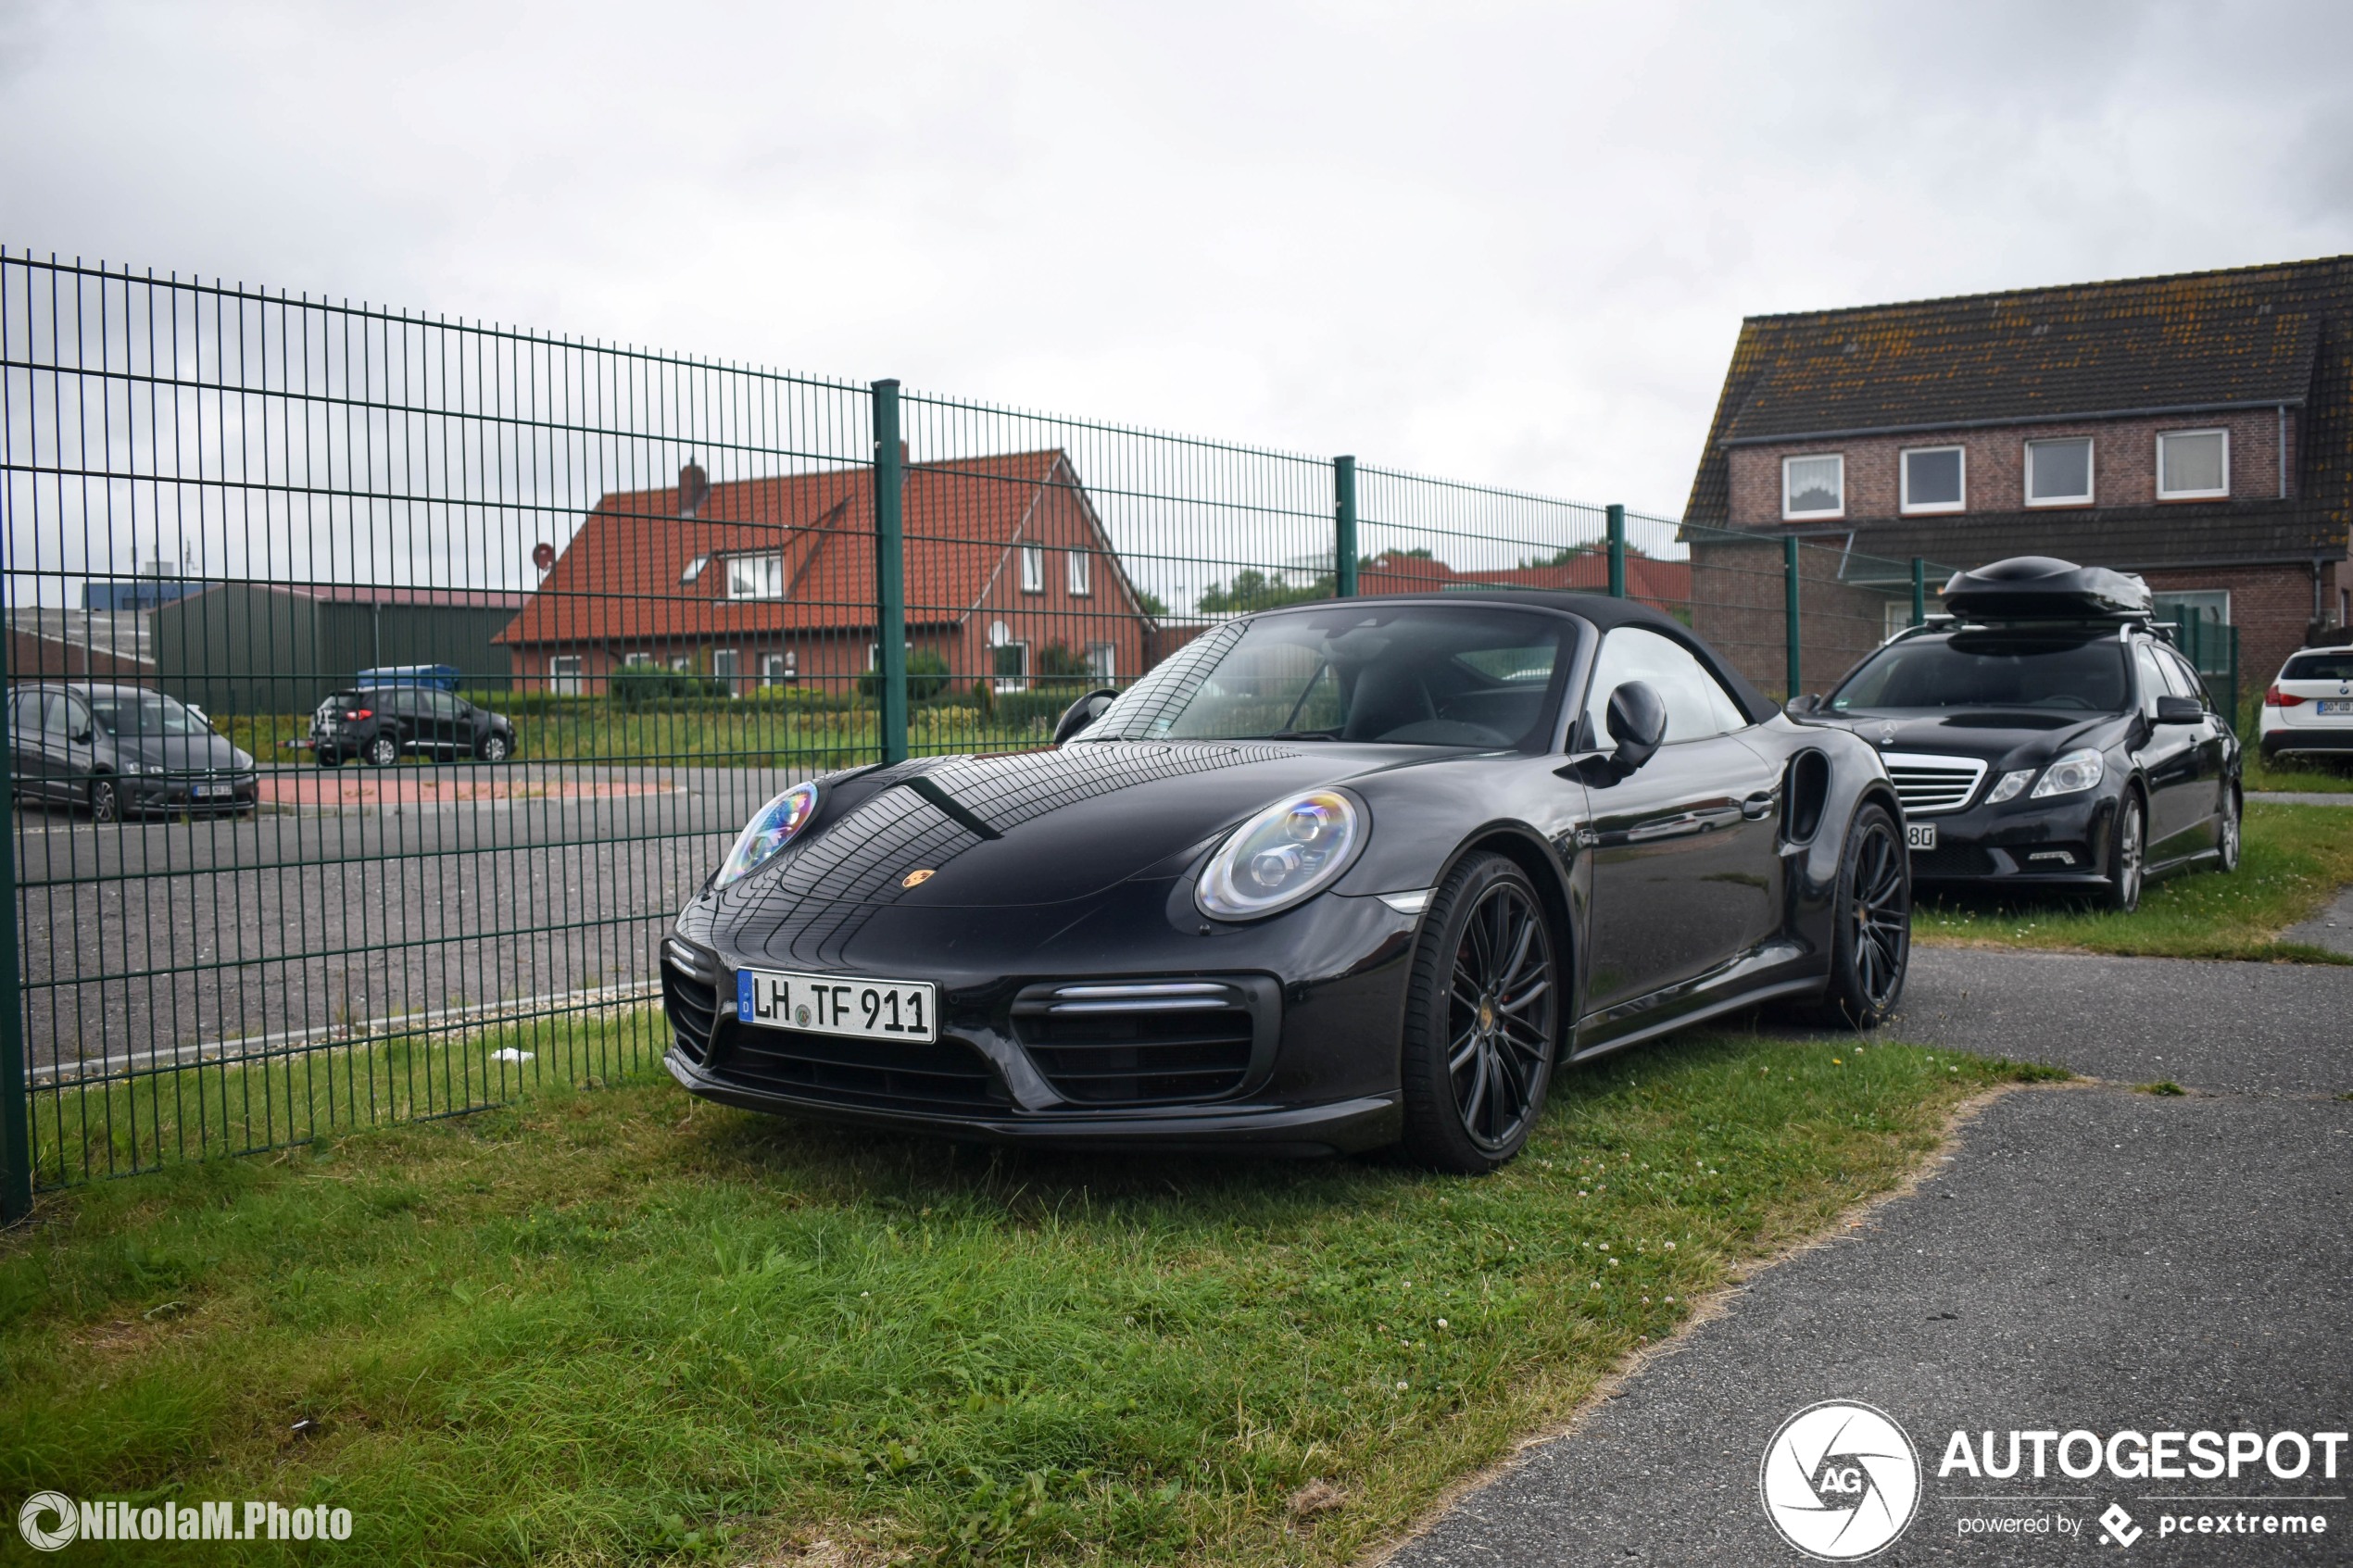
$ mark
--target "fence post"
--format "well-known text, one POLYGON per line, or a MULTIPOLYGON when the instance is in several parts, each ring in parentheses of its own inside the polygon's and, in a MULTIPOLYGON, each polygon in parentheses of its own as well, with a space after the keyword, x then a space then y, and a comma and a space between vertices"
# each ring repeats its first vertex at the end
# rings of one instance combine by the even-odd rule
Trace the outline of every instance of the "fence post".
POLYGON ((1609 504, 1606 508, 1608 571, 1608 593, 1611 597, 1623 598, 1627 596, 1625 508, 1622 504, 1609 504))
POLYGON ((1799 583, 1799 545, 1795 535, 1784 536, 1785 642, 1787 697, 1793 698, 1800 695, 1802 690, 1799 583))
POLYGON ((1357 508, 1355 459, 1352 455, 1336 457, 1333 460, 1335 500, 1335 560, 1336 597, 1351 597, 1358 595, 1357 508))
POLYGON ((874 469, 877 670, 880 688, 878 723, 884 762, 905 761, 910 747, 905 633, 903 520, 904 463, 900 431, 899 381, 888 378, 873 383, 875 446, 874 469))
POLYGON ((1910 623, 1916 629, 1925 624, 1925 592, 1924 561, 1922 558, 1911 558, 1911 602, 1910 623))
MULTIPOLYGON (((12 1223, 31 1214, 32 1204, 32 1165, 23 1000, 20 990, 13 778, 9 747, 0 745, 0 1223, 12 1223)), ((0 691, 7 690, 8 637, 0 637, 0 691)), ((0 603, 6 600, 5 585, 0 585, 0 603)))

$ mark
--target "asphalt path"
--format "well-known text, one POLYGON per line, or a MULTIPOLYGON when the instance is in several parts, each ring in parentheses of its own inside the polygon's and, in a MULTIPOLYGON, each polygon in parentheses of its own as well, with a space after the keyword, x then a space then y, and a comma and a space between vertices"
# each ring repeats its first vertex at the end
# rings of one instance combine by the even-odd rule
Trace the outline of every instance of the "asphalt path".
POLYGON ((1893 1416, 1921 1452, 1921 1499, 1912 1524, 1873 1562, 2019 1564, 2108 1556, 2163 1563, 2339 1563, 2353 1561, 2353 1447, 2341 1451, 2337 1475, 2278 1479, 2259 1462, 2233 1480, 2087 1479, 1939 1475, 1953 1434, 2023 1431, 2345 1432, 2353 1420, 2353 969, 1922 949, 1890 1037, 2047 1060, 2106 1082, 2014 1091, 1982 1110, 1928 1178, 1830 1243, 1759 1271, 1711 1317, 1640 1368, 1566 1436, 1539 1444, 1447 1510, 1392 1560, 1412 1568, 1646 1562, 1785 1568, 1806 1561, 1773 1531, 1759 1498, 1760 1461, 1785 1420, 1819 1400, 1860 1400, 1893 1416), (2325 1515, 2325 1536, 2263 1535, 2265 1517, 2325 1515), (2161 1534, 2166 1515, 2228 1519, 2233 1534, 2161 1534), (2097 1521, 2112 1504, 2131 1516, 2120 1548, 2097 1521), (2179 1097, 2127 1087, 2161 1080, 2186 1086, 2179 1097))
MULTIPOLYGON (((99 825, 65 810, 20 808, 15 826, 32 1065, 37 1078, 275 1049, 314 1039, 365 1037, 429 1019, 487 1015, 646 989, 655 981, 658 935, 756 806, 784 785, 787 775, 763 771, 524 765, 496 771, 497 788, 472 799, 308 805, 253 816, 99 825)), ((473 791, 488 770, 464 767, 308 774, 311 778, 402 781, 411 793, 473 791)))

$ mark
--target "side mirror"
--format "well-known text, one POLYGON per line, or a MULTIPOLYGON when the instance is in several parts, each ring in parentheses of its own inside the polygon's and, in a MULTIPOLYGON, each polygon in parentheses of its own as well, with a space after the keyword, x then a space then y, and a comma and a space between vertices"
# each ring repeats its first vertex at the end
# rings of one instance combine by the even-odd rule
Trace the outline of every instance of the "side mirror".
POLYGON ((2160 696, 2156 700, 2155 721, 2159 724, 2187 725, 2200 723, 2205 716, 2203 706, 2194 698, 2173 696, 2160 696))
POLYGON ((1638 681, 1622 684, 1612 692, 1606 707, 1605 725, 1617 746, 1615 759, 1619 766, 1629 772, 1646 764, 1662 746, 1667 729, 1667 712, 1662 696, 1647 683, 1638 681))
POLYGON ((1059 746, 1086 730, 1108 709, 1119 694, 1115 688, 1101 688, 1084 695, 1067 708, 1059 720, 1053 737, 1053 745, 1059 746))
POLYGON ((69 735, 69 741, 75 745, 88 745, 94 743, 94 732, 86 728, 69 735))
POLYGON ((1793 718, 1808 715, 1818 711, 1823 704, 1819 695, 1806 694, 1791 697, 1784 706, 1784 712, 1793 718))

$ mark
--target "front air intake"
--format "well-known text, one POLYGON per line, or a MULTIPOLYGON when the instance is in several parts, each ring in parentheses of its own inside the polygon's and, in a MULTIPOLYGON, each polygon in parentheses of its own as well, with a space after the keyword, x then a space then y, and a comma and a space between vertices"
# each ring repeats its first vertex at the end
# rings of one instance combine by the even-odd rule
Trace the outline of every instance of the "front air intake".
POLYGON ((1259 976, 1157 980, 1070 982, 1029 986, 1018 995, 1011 1012, 1014 1033, 1049 1085, 1068 1101, 1089 1105, 1144 1105, 1221 1099, 1239 1092, 1269 1062, 1279 1019, 1279 994, 1273 981, 1259 976))

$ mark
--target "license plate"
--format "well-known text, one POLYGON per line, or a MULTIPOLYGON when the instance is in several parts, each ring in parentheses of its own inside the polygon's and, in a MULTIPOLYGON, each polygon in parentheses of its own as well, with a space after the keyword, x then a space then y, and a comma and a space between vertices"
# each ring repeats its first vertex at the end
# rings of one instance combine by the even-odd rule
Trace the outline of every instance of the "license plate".
POLYGON ((931 983, 871 980, 827 975, 747 970, 738 971, 738 1020, 748 1025, 865 1039, 929 1042, 936 1041, 936 988, 931 983))
POLYGON ((1907 847, 1913 851, 1933 851, 1937 847, 1937 826, 1932 823, 1906 823, 1907 847))
POLYGON ((230 794, 232 786, 224 784, 199 784, 192 785, 192 795, 198 798, 223 796, 230 794))
POLYGON ((2353 699, 2320 699, 2317 703, 2317 712, 2322 716, 2353 715, 2353 699))

